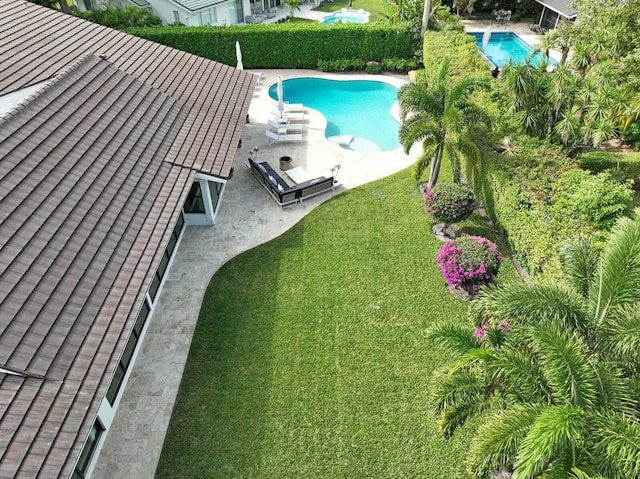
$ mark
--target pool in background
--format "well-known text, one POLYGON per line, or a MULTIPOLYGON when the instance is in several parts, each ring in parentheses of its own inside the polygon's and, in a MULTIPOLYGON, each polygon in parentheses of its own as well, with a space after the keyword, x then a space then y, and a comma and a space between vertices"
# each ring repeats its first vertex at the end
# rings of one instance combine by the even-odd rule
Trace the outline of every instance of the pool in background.
POLYGON ((337 11, 319 21, 319 24, 351 23, 367 23, 369 20, 370 13, 363 10, 350 10, 342 9, 341 11, 337 11))
MULTIPOLYGON (((397 102, 398 89, 383 82, 368 80, 332 80, 308 77, 283 80, 283 94, 285 103, 301 103, 322 113, 327 121, 325 136, 330 141, 348 150, 369 152, 394 150, 400 147, 398 136, 399 124, 391 114, 391 106, 397 102)), ((269 94, 272 99, 277 100, 276 83, 269 88, 269 94)))
MULTIPOLYGON (((527 58, 533 49, 514 32, 492 32, 486 47, 483 49, 483 36, 486 32, 469 32, 475 38, 477 46, 494 65, 501 68, 511 60, 513 64, 524 64, 527 58)), ((558 65, 555 61, 539 51, 532 59, 532 64, 536 65, 543 61, 547 61, 552 65, 558 65)))

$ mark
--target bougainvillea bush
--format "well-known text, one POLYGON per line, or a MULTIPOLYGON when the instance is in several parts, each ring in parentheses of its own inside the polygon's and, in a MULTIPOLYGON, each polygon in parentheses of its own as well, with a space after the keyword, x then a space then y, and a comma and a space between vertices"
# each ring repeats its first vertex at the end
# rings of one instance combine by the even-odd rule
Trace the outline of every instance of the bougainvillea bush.
POLYGON ((454 223, 462 221, 470 216, 477 206, 474 194, 469 188, 456 184, 448 184, 438 184, 425 192, 425 208, 427 215, 437 222, 442 222, 446 224, 454 223))
POLYGON ((498 253, 496 245, 484 237, 472 236, 464 236, 458 239, 446 242, 440 249, 437 256, 437 265, 442 273, 447 285, 458 287, 473 295, 484 285, 489 284, 497 274, 502 258, 498 253))

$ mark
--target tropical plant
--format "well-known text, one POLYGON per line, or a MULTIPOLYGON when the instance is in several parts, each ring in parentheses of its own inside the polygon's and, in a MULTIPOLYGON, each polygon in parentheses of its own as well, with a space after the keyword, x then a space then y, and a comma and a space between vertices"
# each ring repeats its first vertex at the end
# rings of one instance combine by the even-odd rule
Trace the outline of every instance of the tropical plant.
POLYGON ((425 210, 427 215, 435 221, 447 224, 463 221, 471 215, 477 206, 474 194, 470 189, 461 185, 449 183, 439 184, 425 191, 425 210))
POLYGON ((301 0, 285 0, 285 2, 290 8, 290 15, 293 19, 295 11, 300 11, 300 6, 302 2, 301 0))
POLYGON ((464 236, 455 240, 448 241, 439 249, 437 257, 437 265, 442 273, 447 285, 459 288, 472 295, 477 293, 481 287, 490 283, 497 274, 502 257, 498 253, 496 245, 484 237, 472 236, 464 236))
POLYGON ((449 79, 451 56, 447 55, 441 63, 435 68, 426 83, 410 83, 402 86, 398 94, 402 122, 399 132, 400 141, 407 155, 415 142, 421 142, 424 151, 415 164, 415 177, 419 180, 430 165, 428 188, 432 188, 437 181, 443 157, 447 157, 452 166, 454 182, 460 182, 460 160, 462 156, 472 161, 480 158, 480 152, 472 134, 472 128, 481 124, 487 126, 491 123, 488 115, 471 101, 472 94, 481 89, 488 88, 489 82, 488 77, 470 76, 454 80, 449 79))
POLYGON ((601 254, 586 239, 578 239, 562 247, 563 268, 567 281, 560 284, 533 284, 513 283, 500 287, 486 287, 473 305, 480 331, 443 324, 432 329, 427 337, 460 356, 455 366, 440 376, 434 392, 434 407, 440 414, 439 426, 442 433, 450 435, 471 417, 482 413, 482 421, 468 455, 468 471, 476 478, 501 470, 512 472, 514 478, 559 477, 582 479, 598 477, 620 479, 640 476, 640 416, 638 407, 640 372, 640 212, 638 208, 634 217, 618 220, 601 254))
POLYGON ((162 19, 146 8, 140 8, 133 6, 120 7, 122 6, 107 5, 102 8, 77 13, 79 17, 108 27, 121 30, 134 27, 146 27, 162 25, 162 19))

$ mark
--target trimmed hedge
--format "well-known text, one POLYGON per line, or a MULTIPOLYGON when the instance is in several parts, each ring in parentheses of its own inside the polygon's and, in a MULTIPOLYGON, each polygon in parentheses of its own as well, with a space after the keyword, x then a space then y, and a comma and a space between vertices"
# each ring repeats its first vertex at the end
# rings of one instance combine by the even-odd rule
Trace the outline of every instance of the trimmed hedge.
POLYGON ((386 59, 412 58, 419 47, 408 25, 371 25, 349 24, 331 26, 312 24, 283 23, 266 25, 238 25, 226 27, 193 27, 171 26, 129 29, 128 33, 232 66, 236 66, 235 42, 240 41, 244 67, 250 69, 317 68, 320 61, 331 61, 337 59, 352 59, 381 62, 386 59))

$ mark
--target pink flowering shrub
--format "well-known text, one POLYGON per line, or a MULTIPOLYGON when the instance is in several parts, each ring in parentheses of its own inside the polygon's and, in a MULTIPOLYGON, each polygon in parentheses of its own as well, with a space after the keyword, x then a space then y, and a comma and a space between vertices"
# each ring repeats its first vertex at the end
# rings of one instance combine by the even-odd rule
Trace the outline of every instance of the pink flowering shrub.
POLYGON ((458 239, 446 242, 440 249, 437 256, 437 264, 447 284, 461 288, 471 294, 477 293, 482 286, 491 282, 497 273, 502 258, 498 253, 496 245, 484 237, 472 236, 464 236, 458 239))
POLYGON ((438 184, 425 192, 425 208, 427 215, 437 222, 442 222, 446 224, 454 223, 462 221, 470 216, 477 206, 473 192, 469 188, 456 184, 448 184, 438 184))

